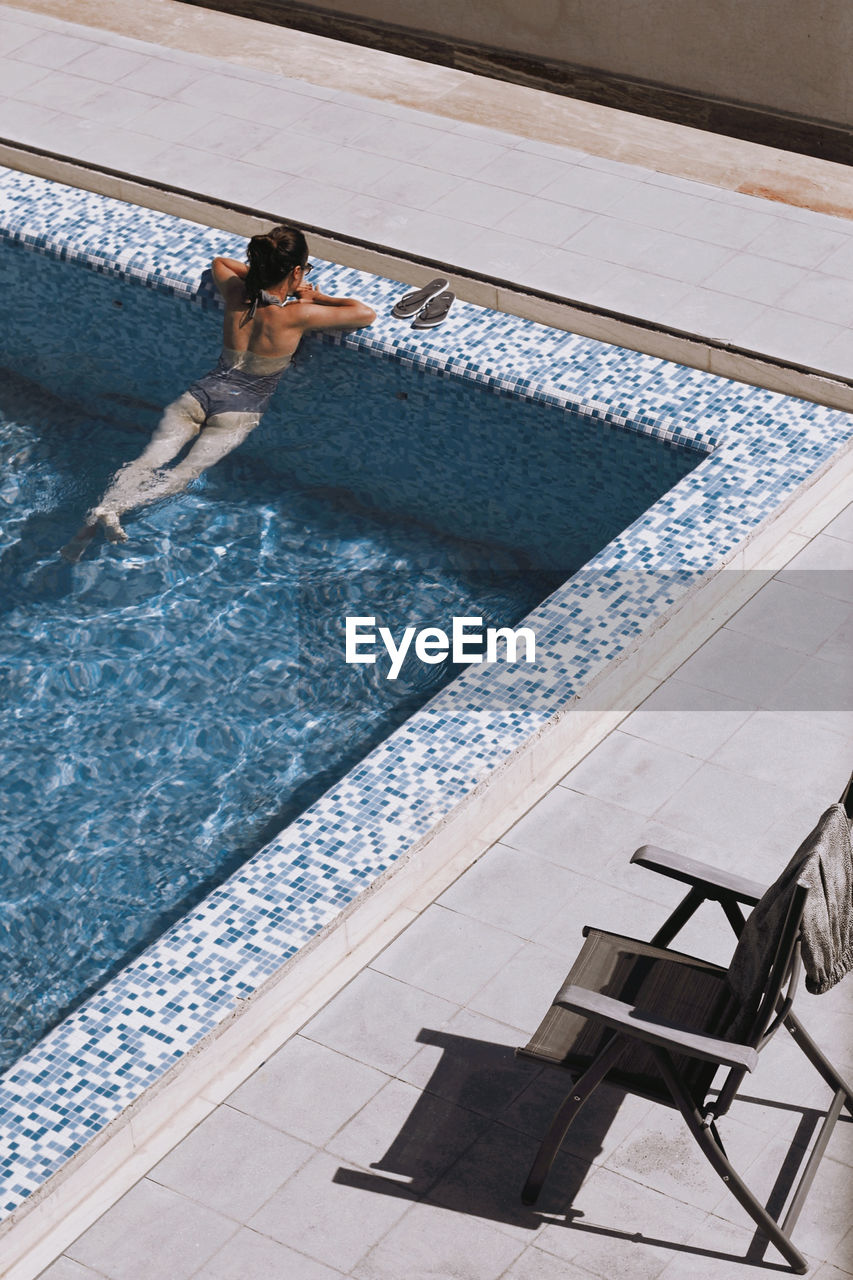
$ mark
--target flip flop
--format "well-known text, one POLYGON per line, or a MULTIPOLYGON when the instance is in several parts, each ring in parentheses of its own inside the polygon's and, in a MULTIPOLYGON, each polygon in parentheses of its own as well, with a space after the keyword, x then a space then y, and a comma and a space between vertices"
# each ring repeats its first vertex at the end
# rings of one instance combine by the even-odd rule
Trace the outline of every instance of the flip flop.
POLYGON ((440 293, 429 301, 419 312, 412 324, 412 329, 425 329, 435 327, 444 322, 456 296, 450 291, 440 293))
POLYGON ((406 319, 414 315, 422 309, 429 299, 447 287, 449 282, 443 278, 436 278, 418 290, 403 296, 394 307, 391 314, 397 318, 406 319))

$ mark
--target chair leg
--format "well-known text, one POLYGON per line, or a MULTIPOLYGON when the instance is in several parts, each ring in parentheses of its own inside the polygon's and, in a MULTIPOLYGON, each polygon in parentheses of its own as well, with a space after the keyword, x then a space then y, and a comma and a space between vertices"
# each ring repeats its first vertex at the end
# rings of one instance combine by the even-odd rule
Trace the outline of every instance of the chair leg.
POLYGON ((685 1088, 675 1069, 669 1056, 665 1051, 655 1048, 654 1055, 666 1083, 693 1136, 714 1170, 760 1229, 776 1247, 796 1274, 805 1274, 808 1269, 808 1262, 786 1235, 779 1224, 753 1194, 730 1163, 714 1136, 711 1126, 707 1124, 685 1088))
POLYGON ((521 1195, 524 1205, 531 1205, 536 1202, 564 1139, 577 1114, 617 1060, 625 1046, 625 1037, 614 1036, 579 1078, 557 1111, 535 1157, 521 1195))
POLYGON ((817 1044, 813 1041, 797 1017, 790 1012, 784 1020, 784 1024, 805 1055, 828 1085, 836 1092, 841 1091, 845 1096, 845 1108, 853 1115, 853 1091, 824 1055, 817 1044))

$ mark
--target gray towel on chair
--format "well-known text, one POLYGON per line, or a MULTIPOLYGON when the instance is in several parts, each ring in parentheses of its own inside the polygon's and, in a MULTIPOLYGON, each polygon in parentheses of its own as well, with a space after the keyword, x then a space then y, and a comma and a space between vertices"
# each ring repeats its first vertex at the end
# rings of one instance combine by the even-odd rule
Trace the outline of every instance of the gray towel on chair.
POLYGON ((728 983, 743 1006, 735 1026, 742 1027, 757 1007, 762 993, 762 986, 783 926, 791 896, 798 880, 809 887, 802 920, 801 947, 807 990, 821 994, 837 983, 853 966, 853 852, 850 823, 843 804, 834 804, 823 814, 815 828, 803 842, 779 878, 765 893, 748 918, 734 954, 728 973, 728 983))

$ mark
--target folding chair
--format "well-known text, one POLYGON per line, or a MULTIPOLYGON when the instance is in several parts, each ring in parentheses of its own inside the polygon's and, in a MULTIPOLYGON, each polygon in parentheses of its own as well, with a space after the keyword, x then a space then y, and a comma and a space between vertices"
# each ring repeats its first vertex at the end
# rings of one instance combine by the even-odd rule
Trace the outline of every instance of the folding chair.
POLYGON ((582 1106, 605 1078, 631 1092, 678 1109, 711 1166, 797 1274, 805 1274, 809 1264, 789 1239, 843 1106, 853 1115, 853 1093, 808 1034, 791 1009, 801 968, 801 927, 809 892, 821 893, 825 868, 806 859, 825 855, 827 823, 846 846, 843 858, 833 853, 848 900, 838 905, 850 921, 850 820, 853 809, 853 777, 839 805, 832 806, 771 889, 657 847, 643 846, 630 861, 687 884, 690 891, 648 943, 585 927, 583 948, 545 1017, 520 1056, 569 1070, 575 1084, 555 1115, 532 1166, 521 1197, 525 1204, 534 1204, 565 1137, 582 1106), (728 1111, 747 1072, 754 1069, 762 1051, 782 1024, 835 1094, 781 1223, 759 1202, 728 1160, 716 1123, 728 1111), (718 901, 739 940, 729 969, 671 950, 669 944, 705 900, 718 901), (718 1090, 710 1090, 719 1067, 726 1070, 718 1090), (741 908, 753 907, 749 923, 741 908), (748 971, 749 991, 744 990, 744 974, 748 971))

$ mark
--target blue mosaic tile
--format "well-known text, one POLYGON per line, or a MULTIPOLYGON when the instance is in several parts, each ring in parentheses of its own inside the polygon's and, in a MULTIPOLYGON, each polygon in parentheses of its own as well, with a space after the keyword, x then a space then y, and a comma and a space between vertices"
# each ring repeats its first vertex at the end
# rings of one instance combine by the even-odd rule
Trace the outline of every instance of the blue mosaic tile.
MULTIPOLYGON (((602 429, 652 436, 696 453, 699 465, 529 616, 537 637, 537 663, 530 671, 499 664, 469 668, 246 865, 48 1035, 0 1079, 0 1112, 5 1140, 0 1168, 0 1212, 9 1214, 58 1168, 235 1009, 236 1002, 252 992, 506 759, 559 713, 597 675, 693 589, 701 575, 724 566, 736 549, 839 449, 850 434, 847 415, 458 301, 442 328, 417 334, 389 316, 391 305, 408 286, 330 263, 317 263, 327 291, 364 297, 380 316, 371 329, 323 339, 387 360, 475 383, 499 394, 575 410, 602 429)), ((183 220, 7 170, 0 170, 0 240, 191 303, 201 325, 214 319, 218 301, 203 273, 215 252, 243 257, 245 241, 183 220)))

